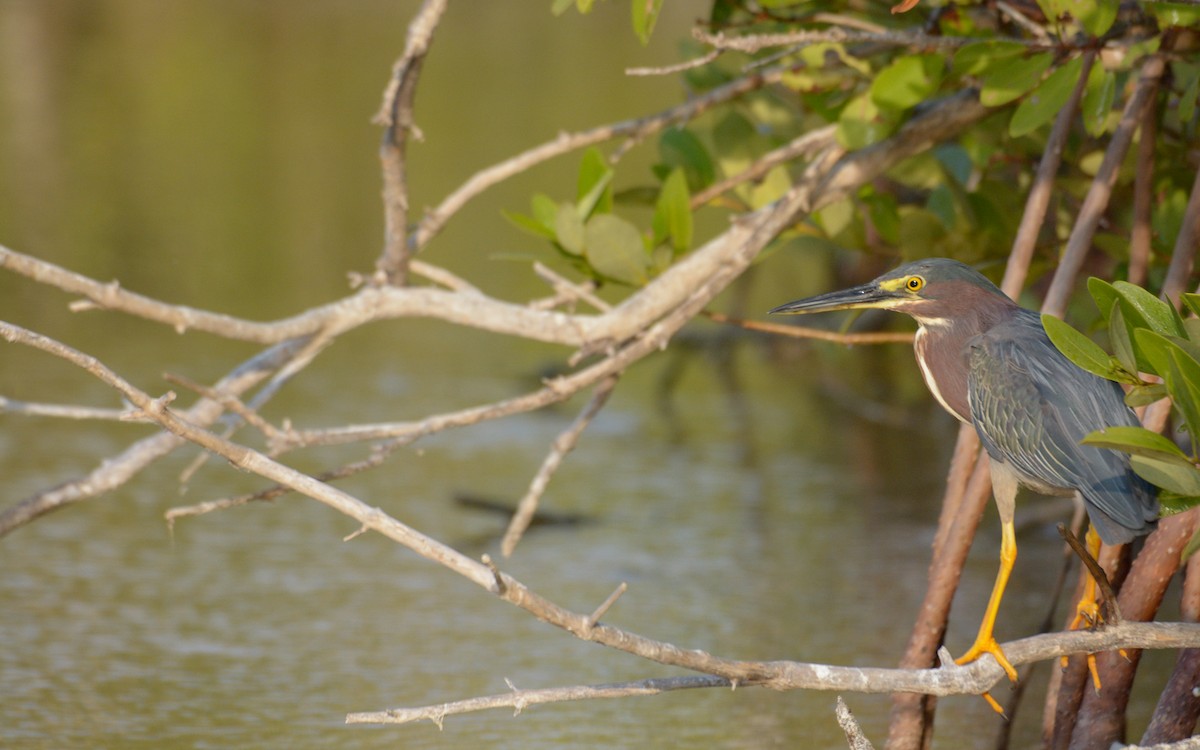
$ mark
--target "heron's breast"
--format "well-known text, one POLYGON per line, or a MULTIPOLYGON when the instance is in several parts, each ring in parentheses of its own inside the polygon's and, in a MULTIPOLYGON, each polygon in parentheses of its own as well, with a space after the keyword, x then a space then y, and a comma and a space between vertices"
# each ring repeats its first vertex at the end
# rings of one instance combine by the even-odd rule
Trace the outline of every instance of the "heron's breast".
POLYGON ((963 352, 963 346, 938 335, 935 329, 923 325, 918 329, 914 343, 916 358, 927 386, 935 398, 952 416, 965 423, 971 423, 967 381, 968 369, 963 352))

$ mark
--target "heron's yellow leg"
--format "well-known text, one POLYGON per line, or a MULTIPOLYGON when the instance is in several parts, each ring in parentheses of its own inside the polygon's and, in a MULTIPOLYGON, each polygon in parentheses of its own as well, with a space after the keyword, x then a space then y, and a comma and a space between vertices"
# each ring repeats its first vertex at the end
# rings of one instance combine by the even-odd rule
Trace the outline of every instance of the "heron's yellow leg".
MULTIPOLYGON (((1089 572, 1085 579, 1084 588, 1076 607, 1076 613, 1068 629, 1072 630, 1097 625, 1101 621, 1100 606, 1097 597, 1097 583, 1089 572)), ((1094 560, 1098 560, 1101 546, 1101 539, 1093 526, 1089 525, 1085 539, 1086 549, 1094 560)), ((1095 654, 1087 654, 1087 666, 1092 679, 1094 688, 1098 693, 1102 687, 1097 668, 1095 654)), ((1061 660, 1064 668, 1066 667, 1067 657, 1063 656, 1061 660)))
MULTIPOLYGON (((1100 622, 1100 607, 1097 598, 1097 585, 1095 580, 1089 573, 1086 578, 1083 592, 1077 604, 1076 613, 1069 629, 1074 630, 1084 626, 1091 626, 1100 622)), ((1085 538, 1086 548, 1092 558, 1098 560, 1101 546, 1101 538, 1090 524, 1085 538)))
POLYGON ((1002 523, 1002 535, 999 571, 979 630, 973 645, 964 655, 956 660, 956 664, 965 664, 976 660, 985 653, 990 653, 1004 670, 1011 681, 1016 682, 1018 678, 1017 672, 1004 654, 993 634, 995 624, 1001 600, 1016 559, 1017 552, 1013 522, 1005 519, 1002 523))

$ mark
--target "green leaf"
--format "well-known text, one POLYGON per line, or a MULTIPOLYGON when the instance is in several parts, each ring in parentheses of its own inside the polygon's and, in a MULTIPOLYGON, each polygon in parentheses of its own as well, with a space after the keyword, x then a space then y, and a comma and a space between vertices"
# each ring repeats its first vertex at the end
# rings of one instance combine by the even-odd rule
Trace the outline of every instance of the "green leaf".
POLYGON ((1111 357, 1096 343, 1060 319, 1044 313, 1041 317, 1042 323, 1051 341, 1059 351, 1071 361, 1083 369, 1104 378, 1112 379, 1114 371, 1111 357))
POLYGON ((1189 293, 1185 293, 1181 296, 1185 305, 1192 313, 1194 315, 1200 316, 1200 294, 1189 293))
POLYGON ((943 55, 907 55, 898 58, 877 74, 869 89, 870 98, 878 106, 902 110, 910 108, 929 98, 938 88, 941 82, 945 65, 943 55))
POLYGON ((1017 137, 1030 133, 1051 121, 1066 104, 1082 72, 1082 59, 1077 57, 1051 72, 1017 108, 1009 124, 1010 136, 1017 137))
POLYGON ((689 190, 694 193, 699 191, 711 184, 715 178, 715 168, 712 160, 704 146, 696 136, 684 128, 672 128, 663 132, 659 140, 659 151, 667 173, 677 167, 682 167, 687 177, 689 190))
POLYGON ((509 221, 516 226, 521 229, 537 236, 552 240, 556 237, 554 230, 547 227, 534 217, 507 211, 502 211, 502 215, 509 221))
POLYGON ((1112 107, 1116 92, 1116 77, 1113 72, 1105 70, 1102 65, 1094 65, 1091 69, 1081 102, 1080 109, 1086 131, 1093 136, 1097 136, 1104 132, 1112 107))
POLYGON ((551 7, 551 11, 553 15, 561 15, 574 4, 575 0, 553 0, 551 7))
POLYGON ((637 228, 627 221, 612 214, 599 214, 592 217, 586 225, 584 232, 587 259, 592 268, 603 276, 616 281, 632 285, 643 285, 648 279, 649 258, 637 228))
POLYGON ((1157 486, 1177 494, 1187 496, 1200 495, 1200 470, 1185 461, 1181 463, 1174 459, 1135 455, 1131 457, 1131 466, 1136 473, 1157 486))
POLYGON ((863 93, 851 100, 843 109, 838 120, 837 139, 842 146, 848 149, 859 149, 882 140, 894 131, 900 119, 900 113, 894 109, 878 107, 868 93, 863 93))
POLYGON ((1087 33, 1094 37, 1099 37, 1105 34, 1111 27, 1116 17, 1118 9, 1118 0, 1070 0, 1066 5, 1072 15, 1080 24, 1087 33))
POLYGON ((558 203, 553 199, 547 195, 541 193, 537 193, 532 196, 531 203, 532 216, 544 227, 549 231, 553 231, 555 225, 558 208, 558 203))
POLYGON ((1178 64, 1172 67, 1176 72, 1176 84, 1184 83, 1184 87, 1178 102, 1178 115, 1181 122, 1190 122, 1194 114, 1198 96, 1200 96, 1200 66, 1186 66, 1182 64, 1178 64))
POLYGON ((1132 384, 1132 388, 1125 394, 1124 401, 1129 407, 1136 408, 1150 405, 1168 396, 1166 385, 1159 383, 1151 384, 1132 384))
POLYGON ((1080 443, 1087 445, 1118 450, 1135 455, 1151 456, 1166 460, 1165 456, 1175 456, 1186 464, 1190 464, 1187 457, 1173 441, 1161 434, 1142 427, 1128 426, 1114 426, 1091 432, 1080 443))
POLYGON ((891 191, 881 193, 872 193, 864 198, 872 225, 881 238, 886 242, 893 245, 899 244, 901 224, 896 197, 891 191))
POLYGON ((685 252, 691 245, 693 232, 693 220, 686 180, 682 168, 675 168, 663 184, 658 200, 653 221, 656 245, 669 238, 675 253, 685 252))
POLYGON ((1200 441, 1200 362, 1194 359, 1178 346, 1174 346, 1169 352, 1170 358, 1170 366, 1164 377, 1174 405, 1182 416, 1189 432, 1194 451, 1200 441))
POLYGON ((581 221, 585 220, 594 213, 611 213, 613 202, 611 184, 614 174, 606 159, 599 149, 593 147, 585 151, 581 162, 577 179, 577 207, 581 221))
POLYGON ((1128 282, 1117 280, 1112 286, 1120 296, 1122 301, 1140 313, 1141 318, 1149 328, 1164 335, 1183 336, 1185 332, 1180 321, 1172 306, 1143 288, 1128 282))
POLYGON ((1151 3, 1148 8, 1157 18, 1159 27, 1164 28, 1174 26, 1185 27, 1194 25, 1200 21, 1200 8, 1180 3, 1151 3))
MULTIPOLYGON (((1193 496, 1181 495, 1165 490, 1161 490, 1158 497, 1160 505, 1160 516, 1165 517, 1187 511, 1200 504, 1200 496, 1193 496)), ((1194 536, 1187 546, 1190 547, 1197 542, 1198 537, 1194 536)), ((1185 548, 1184 557, 1194 553, 1195 549, 1189 551, 1185 548)))
POLYGON ((1113 308, 1113 304, 1119 299, 1119 295, 1114 287, 1106 281, 1097 277, 1089 277, 1087 281, 1087 287, 1098 309, 1105 317, 1106 324, 1109 314, 1113 308))
POLYGON ((1021 56, 1027 51, 1026 46, 1017 42, 997 40, 977 42, 965 45, 954 54, 951 66, 952 72, 958 75, 971 76, 977 76, 1000 61, 1021 56))
POLYGON ((1148 362, 1144 359, 1139 361, 1133 344, 1131 327, 1126 323, 1121 304, 1119 301, 1113 303, 1109 318, 1109 337, 1114 355, 1126 372, 1135 373, 1148 368, 1148 362))
POLYGON ((576 207, 568 203, 563 203, 558 208, 554 225, 556 241, 567 252, 574 255, 583 255, 585 247, 584 223, 576 207))
POLYGON ((647 45, 657 21, 663 4, 663 0, 631 0, 631 17, 633 28, 643 45, 647 45))
POLYGON ((986 106, 993 107, 1006 104, 1019 98, 1039 83, 1043 74, 1053 61, 1053 53, 1043 52, 1027 57, 1012 57, 1001 60, 989 67, 981 76, 980 102, 986 106))
POLYGON ((760 208, 781 198, 792 186, 791 178, 787 167, 783 165, 776 165, 759 181, 748 186, 749 203, 752 209, 760 208))

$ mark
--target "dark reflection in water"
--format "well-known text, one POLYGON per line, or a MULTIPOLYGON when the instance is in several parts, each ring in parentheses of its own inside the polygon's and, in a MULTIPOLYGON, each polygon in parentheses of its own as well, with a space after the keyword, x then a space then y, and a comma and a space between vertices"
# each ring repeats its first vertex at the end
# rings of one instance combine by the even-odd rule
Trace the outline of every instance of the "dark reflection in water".
MULTIPOLYGON (((834 747, 842 745, 828 694, 713 691, 532 708, 516 719, 499 711, 386 730, 342 726, 344 713, 442 701, 508 690, 644 678, 672 671, 579 642, 374 535, 342 543, 352 524, 321 506, 297 497, 184 521, 168 534, 161 513, 174 505, 256 489, 261 483, 212 461, 181 491, 178 477, 195 453, 183 451, 115 493, 56 514, 0 540, 0 744, 6 748, 449 747, 834 747)), ((161 298, 258 318, 281 316, 346 293, 345 271, 369 269, 381 236, 373 112, 415 2, 10 1, 0 5, 0 242, 161 298)), ((783 343, 698 322, 661 354, 633 368, 549 487, 545 512, 586 522, 535 527, 504 568, 540 592, 578 611, 590 611, 624 580, 630 587, 606 620, 651 637, 732 656, 883 666, 897 662, 921 596, 943 477, 955 429, 926 396, 907 347, 859 348, 783 343)), ((551 17, 544 2, 454 2, 428 63, 417 115, 427 140, 413 150, 414 204, 431 204, 475 170, 557 133, 648 112, 680 96, 674 79, 626 79, 624 67, 674 61, 674 44, 708 3, 671 3, 648 50, 633 40, 624 3, 601 3, 592 17, 551 17)), ((346 336, 268 407, 267 417, 313 427, 378 418, 403 419, 525 392, 567 352, 422 321, 401 321, 346 336)), ((551 442, 583 404, 578 400, 557 409, 433 437, 344 487, 422 530, 471 554, 496 553, 504 518, 455 503, 462 495, 512 504, 523 493, 551 442)), ((165 390, 163 371, 215 379, 255 349, 99 313, 71 315, 63 295, 0 276, 0 315, 85 348, 151 391, 165 390)), ((575 160, 569 159, 501 187, 471 206, 429 251, 430 257, 516 300, 539 287, 527 263, 499 258, 541 252, 500 217, 500 208, 523 210, 533 189, 571 193, 575 160)), ((6 504, 83 472, 150 430, 144 426, 72 424, 5 416, 0 441, 6 504)), ((27 351, 3 350, 0 396, 111 405, 113 396, 86 376, 27 351)), ((749 317, 831 282, 822 260, 777 254, 723 299, 724 310, 749 317)), ((1046 523, 1027 528, 1000 635, 1032 633, 1045 606, 1045 571, 1057 564, 1059 547, 1046 523)), ((990 517, 975 552, 949 638, 954 650, 970 641, 994 572, 996 533, 990 517)), ((981 700, 943 700, 938 746, 987 747, 990 715, 981 700)), ((846 696, 872 737, 883 737, 887 697, 846 696)), ((288 457, 310 471, 363 455, 362 448, 288 457)), ((621 166, 635 183, 655 154, 637 152, 621 166)), ((1017 728, 1027 742, 1037 735, 1033 719, 1017 728)))

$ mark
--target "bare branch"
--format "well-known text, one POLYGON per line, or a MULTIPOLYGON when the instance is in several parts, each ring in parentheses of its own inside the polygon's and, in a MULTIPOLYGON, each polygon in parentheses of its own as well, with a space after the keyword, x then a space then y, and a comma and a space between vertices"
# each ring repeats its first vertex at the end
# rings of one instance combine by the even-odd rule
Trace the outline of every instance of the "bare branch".
MULTIPOLYGON (((780 47, 799 47, 825 43, 841 43, 846 44, 867 42, 884 45, 937 50, 954 49, 984 40, 971 37, 935 36, 919 32, 901 31, 860 31, 834 27, 826 29, 809 29, 787 32, 730 36, 722 32, 710 33, 701 28, 694 29, 693 35, 697 40, 718 50, 732 50, 752 54, 767 48, 780 47)), ((1044 49, 1053 46, 1049 41, 1037 41, 1014 37, 1005 37, 1005 41, 1021 44, 1033 49, 1044 49)))
POLYGON ((580 300, 584 301, 601 312, 607 312, 611 310, 612 306, 595 295, 595 282, 589 282, 581 284, 572 282, 546 266, 539 261, 535 261, 533 265, 534 272, 553 287, 556 293, 554 297, 542 304, 536 303, 531 303, 532 307, 539 309, 551 309, 565 303, 573 303, 580 300))
POLYGON ((671 65, 656 67, 643 67, 627 68, 625 72, 627 76, 656 76, 676 74, 701 67, 714 61, 721 55, 720 50, 714 50, 698 58, 671 65))
POLYGON ((846 736, 850 750, 874 750, 873 746, 867 738, 843 699, 839 696, 836 703, 835 715, 841 728, 846 736))
MULTIPOLYGON (((0 513, 0 537, 46 514, 72 504, 90 499, 123 485, 151 464, 185 443, 181 438, 167 432, 160 433, 136 442, 117 455, 106 459, 86 475, 37 493, 11 506, 0 513)), ((214 389, 222 392, 241 393, 256 385, 290 358, 305 341, 295 340, 267 349, 237 367, 215 385, 214 389)), ((190 423, 201 425, 211 424, 221 416, 223 409, 219 403, 204 399, 183 413, 190 423)))
POLYGON ((608 400, 619 378, 619 374, 614 374, 599 382, 590 401, 568 428, 557 437, 525 494, 520 501, 503 537, 501 548, 504 557, 510 556, 534 517, 540 499, 553 475, 557 470, 568 453, 573 450, 583 432, 608 400))
POLYGON ((691 207, 695 209, 701 207, 725 192, 743 183, 761 179, 775 167, 801 157, 829 149, 835 146, 837 125, 830 125, 803 134, 782 147, 772 150, 758 159, 745 170, 713 184, 693 196, 691 200, 691 207))
POLYGON ((714 687, 730 687, 730 681, 723 678, 708 676, 688 676, 667 678, 652 678, 639 681, 535 690, 511 690, 506 693, 415 708, 401 708, 378 712, 353 713, 346 716, 346 724, 401 724, 427 719, 441 727, 445 716, 511 706, 517 715, 527 706, 549 703, 653 695, 675 690, 714 687))
POLYGON ((656 114, 600 126, 575 133, 560 133, 556 138, 475 173, 436 207, 426 213, 410 240, 410 244, 416 249, 424 247, 466 203, 489 188, 536 165, 569 152, 614 139, 625 138, 635 141, 643 139, 675 123, 691 120, 718 105, 780 80, 792 66, 782 66, 761 71, 723 85, 656 114))
POLYGON ((0 396, 0 412, 12 414, 80 420, 92 420, 130 422, 146 421, 138 415, 137 410, 28 402, 11 399, 0 396))
MULTIPOLYGON (((439 723, 445 716, 502 707, 522 708, 534 704, 655 694, 668 690, 722 687, 765 687, 777 690, 814 690, 877 693, 900 691, 925 693, 939 696, 980 694, 1004 676, 1001 668, 990 659, 967 666, 952 665, 931 669, 888 669, 851 667, 783 661, 761 662, 740 662, 707 657, 723 666, 721 674, 588 686, 577 686, 535 690, 514 690, 509 693, 419 707, 349 714, 346 723, 402 724, 427 718, 439 723)), ((1056 659, 1065 654, 1111 651, 1123 648, 1178 648, 1200 642, 1200 625, 1185 623, 1127 623, 1097 631, 1069 631, 1035 636, 1003 644, 1004 652, 1018 664, 1056 659)))
POLYGON ((410 134, 421 139, 413 118, 413 104, 420 71, 434 32, 447 6, 447 0, 426 0, 410 24, 404 52, 393 68, 393 74, 385 91, 383 103, 375 121, 384 126, 380 149, 380 158, 383 175, 383 197, 385 209, 385 239, 383 251, 376 264, 377 270, 389 284, 404 285, 407 275, 408 250, 406 240, 409 203, 407 179, 406 145, 410 134))

